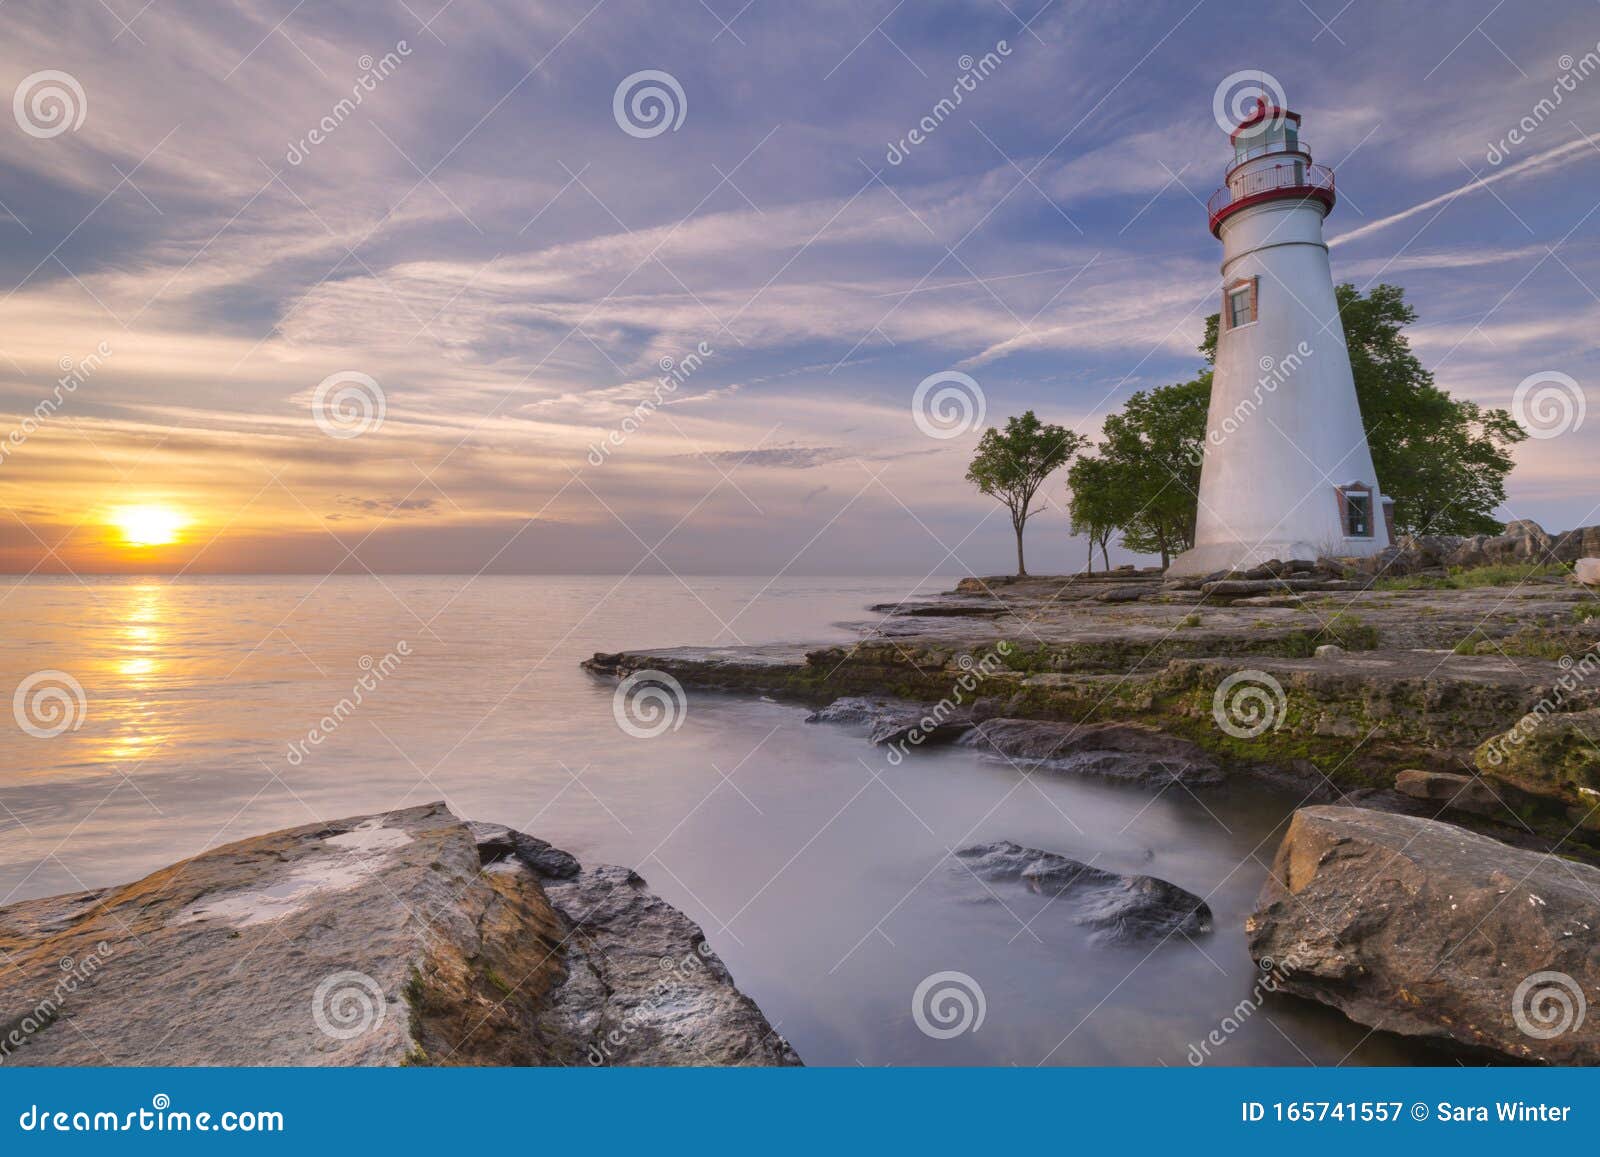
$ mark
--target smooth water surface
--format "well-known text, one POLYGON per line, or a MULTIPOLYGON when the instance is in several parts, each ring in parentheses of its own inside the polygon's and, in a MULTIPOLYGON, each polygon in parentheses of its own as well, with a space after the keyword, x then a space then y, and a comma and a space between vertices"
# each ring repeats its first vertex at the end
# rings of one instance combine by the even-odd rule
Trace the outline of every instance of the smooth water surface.
POLYGON ((628 864, 699 922, 738 980, 810 1064, 1188 1064, 1213 1029, 1226 1039, 1208 1047, 1213 1064, 1379 1063, 1418 1059, 1417 1052, 1306 1003, 1275 997, 1241 1015, 1258 988, 1241 929, 1296 799, 1250 784, 1197 796, 1043 773, 1031 776, 956 748, 922 751, 894 767, 854 729, 807 723, 799 706, 691 691, 681 726, 649 739, 625 734, 613 716, 613 686, 581 672, 578 662, 599 649, 851 639, 871 604, 919 593, 913 580, 389 577, 23 580, 0 585, 8 631, 0 645, 0 689, 6 698, 35 671, 66 671, 83 686, 87 704, 77 729, 38 739, 7 723, 0 779, 0 903, 122 882, 213 846, 286 826, 443 799, 463 816, 512 824, 592 861, 628 864), (1094 946, 1072 921, 1071 902, 979 882, 948 855, 955 847, 998 838, 1057 851, 1110 869, 1155 874, 1207 897, 1217 919, 1211 935, 1154 946, 1094 946), (959 971, 982 993, 982 1026, 947 1039, 927 1034, 913 1015, 913 994, 927 976, 959 971), (319 745, 307 737, 370 667, 385 673, 319 745))

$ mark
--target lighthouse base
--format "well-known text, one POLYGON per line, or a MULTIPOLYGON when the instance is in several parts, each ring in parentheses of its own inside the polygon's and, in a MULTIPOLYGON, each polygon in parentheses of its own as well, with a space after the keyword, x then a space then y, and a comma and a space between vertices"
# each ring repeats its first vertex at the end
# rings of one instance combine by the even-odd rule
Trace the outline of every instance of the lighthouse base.
POLYGON ((1305 541, 1272 541, 1251 545, 1240 543, 1215 543, 1201 544, 1177 556, 1164 573, 1170 578, 1202 576, 1224 571, 1251 569, 1269 561, 1314 560, 1324 556, 1361 557, 1377 554, 1387 547, 1387 542, 1370 539, 1346 539, 1338 542, 1315 544, 1305 541))

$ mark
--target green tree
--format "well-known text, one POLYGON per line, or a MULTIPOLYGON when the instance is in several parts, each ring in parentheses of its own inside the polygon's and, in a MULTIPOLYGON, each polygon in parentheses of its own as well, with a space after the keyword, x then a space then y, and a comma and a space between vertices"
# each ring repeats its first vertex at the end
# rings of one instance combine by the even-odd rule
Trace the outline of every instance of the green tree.
POLYGON ((1030 409, 1019 417, 1008 418, 1003 432, 995 428, 987 429, 980 440, 966 476, 982 492, 998 499, 1009 511, 1016 538, 1018 577, 1026 577, 1023 549, 1023 533, 1026 522, 1036 511, 1031 508, 1036 494, 1049 475, 1064 464, 1087 440, 1062 426, 1041 423, 1030 409))
POLYGON ((1093 572, 1093 555, 1097 548, 1101 552, 1104 569, 1109 570, 1107 544, 1126 512, 1122 509, 1115 477, 1109 463, 1100 458, 1080 456, 1072 464, 1068 472, 1070 529, 1072 534, 1086 536, 1088 540, 1088 572, 1093 572))
POLYGON ((1075 521, 1080 513, 1084 524, 1109 521, 1121 531, 1122 545, 1137 553, 1159 553, 1163 566, 1193 543, 1211 378, 1209 371, 1193 381, 1133 393, 1121 412, 1107 417, 1097 459, 1078 459, 1071 477, 1075 521))
MULTIPOLYGON (((1411 350, 1402 328, 1417 319, 1399 287, 1379 284, 1364 296, 1351 284, 1342 284, 1335 289, 1360 408, 1382 493, 1394 499, 1396 531, 1404 533, 1462 534, 1497 533, 1503 528, 1492 512, 1505 501, 1505 481, 1514 463, 1509 448, 1528 436, 1505 409, 1484 409, 1472 401, 1455 399, 1439 388, 1411 350)), ((1216 357, 1218 316, 1209 317, 1201 350, 1212 363, 1216 357)))

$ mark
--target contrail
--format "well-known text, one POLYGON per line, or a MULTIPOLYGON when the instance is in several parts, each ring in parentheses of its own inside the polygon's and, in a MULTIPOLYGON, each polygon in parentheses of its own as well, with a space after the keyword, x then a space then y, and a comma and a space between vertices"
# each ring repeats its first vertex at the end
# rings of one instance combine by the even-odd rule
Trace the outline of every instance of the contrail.
POLYGON ((1434 208, 1470 191, 1545 165, 1565 162, 1579 153, 1594 147, 1585 139, 1578 139, 1523 160, 1511 166, 1467 183, 1457 188, 1391 215, 1368 223, 1329 240, 1330 247, 1354 240, 1434 208))

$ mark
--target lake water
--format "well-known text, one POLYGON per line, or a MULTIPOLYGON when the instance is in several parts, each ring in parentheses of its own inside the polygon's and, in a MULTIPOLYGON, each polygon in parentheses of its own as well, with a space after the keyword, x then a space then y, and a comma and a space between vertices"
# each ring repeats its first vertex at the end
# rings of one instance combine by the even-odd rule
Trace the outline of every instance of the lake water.
MULTIPOLYGON (((870 604, 950 587, 907 580, 660 578, 271 577, 164 580, 15 579, 0 587, 7 628, 0 646, 0 690, 5 698, 37 671, 65 671, 83 687, 86 705, 77 729, 38 739, 5 718, 5 758, 0 769, 0 903, 126 881, 212 846, 288 826, 445 798, 460 815, 517 826, 593 862, 627 863, 700 924, 739 982, 810 1064, 1190 1064, 1191 1050, 1258 990, 1241 931, 1295 798, 1250 784, 1196 797, 1057 775, 1028 776, 955 747, 917 752, 896 768, 853 729, 808 723, 798 706, 691 691, 681 727, 647 739, 625 734, 612 714, 613 688, 577 667, 593 651, 653 646, 850 639, 870 604), (998 884, 987 890, 948 856, 953 848, 1000 838, 1166 879, 1207 897, 1217 921, 1210 936, 1139 947, 1096 946, 1071 919, 1071 905, 998 884), (946 1039, 928 1035, 913 1014, 913 995, 926 978, 947 971, 982 994, 982 1025, 946 1039), (358 709, 317 744, 307 736, 371 665, 385 673, 358 709)), ((1399 1063, 1427 1057, 1311 1004, 1273 996, 1209 1052, 1217 1064, 1399 1063)))

